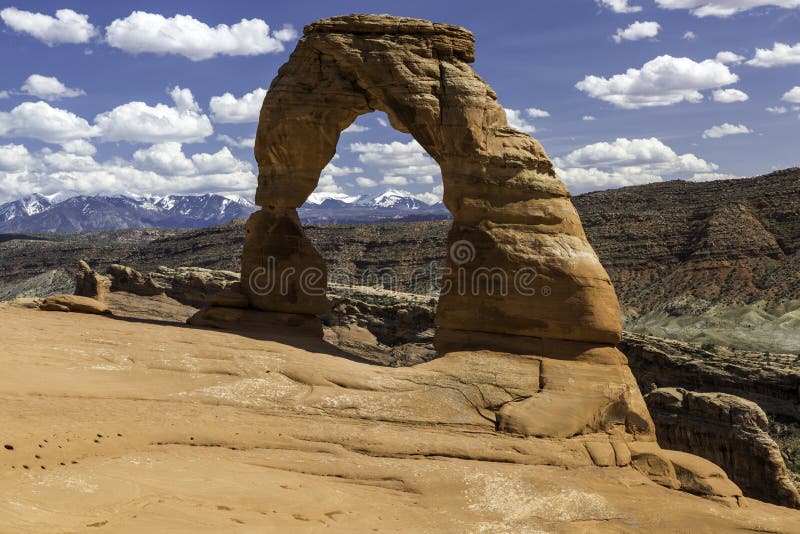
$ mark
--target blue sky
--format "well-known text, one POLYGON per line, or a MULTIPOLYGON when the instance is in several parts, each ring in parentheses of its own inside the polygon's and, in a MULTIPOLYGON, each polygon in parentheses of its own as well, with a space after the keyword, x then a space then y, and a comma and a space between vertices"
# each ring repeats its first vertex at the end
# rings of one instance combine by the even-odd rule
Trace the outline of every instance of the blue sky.
MULTIPOLYGON (((263 92, 289 55, 303 26, 319 18, 358 12, 380 12, 457 24, 474 31, 477 43, 476 71, 495 89, 513 124, 540 139, 573 193, 676 178, 702 180, 749 176, 800 164, 800 0, 557 0, 488 2, 374 1, 214 2, 30 1, 0 3, 0 169, 0 203, 32 193, 153 195, 216 192, 252 197, 256 181, 251 141, 263 92)), ((356 127, 342 134, 337 157, 323 174, 318 191, 342 195, 377 194, 389 187, 404 189, 432 203, 441 192, 437 166, 411 138, 382 125, 382 116, 373 114, 358 118, 356 127)))

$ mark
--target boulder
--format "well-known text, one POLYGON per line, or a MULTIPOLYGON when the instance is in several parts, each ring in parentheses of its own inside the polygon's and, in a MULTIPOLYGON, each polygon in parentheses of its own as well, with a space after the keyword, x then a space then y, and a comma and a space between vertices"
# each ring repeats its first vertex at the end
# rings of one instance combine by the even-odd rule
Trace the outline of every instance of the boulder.
POLYGON ((142 296, 151 296, 165 294, 165 288, 154 281, 151 275, 146 276, 137 271, 133 268, 118 264, 109 265, 108 274, 111 280, 111 291, 122 291, 142 296))
POLYGON ((240 274, 232 271, 216 270, 197 267, 182 267, 172 268, 162 266, 148 275, 158 287, 162 287, 168 296, 184 304, 197 307, 205 305, 211 299, 228 298, 225 296, 242 295, 239 291, 240 274))
POLYGON ((111 313, 108 307, 105 303, 95 299, 87 297, 75 295, 54 295, 44 299, 39 306, 39 309, 45 311, 53 311, 72 312, 92 314, 101 314, 110 315, 111 313))

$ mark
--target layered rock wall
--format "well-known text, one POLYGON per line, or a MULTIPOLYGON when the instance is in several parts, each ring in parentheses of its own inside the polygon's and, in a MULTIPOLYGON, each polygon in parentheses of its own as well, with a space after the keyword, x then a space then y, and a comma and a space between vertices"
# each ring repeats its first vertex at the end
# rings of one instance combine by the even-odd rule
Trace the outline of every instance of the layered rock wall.
POLYGON ((698 393, 676 388, 655 389, 645 397, 658 429, 658 440, 662 446, 699 455, 721 466, 742 489, 745 495, 776 504, 800 509, 800 495, 792 482, 778 446, 767 433, 768 421, 766 414, 753 402, 732 395, 721 393, 698 393))

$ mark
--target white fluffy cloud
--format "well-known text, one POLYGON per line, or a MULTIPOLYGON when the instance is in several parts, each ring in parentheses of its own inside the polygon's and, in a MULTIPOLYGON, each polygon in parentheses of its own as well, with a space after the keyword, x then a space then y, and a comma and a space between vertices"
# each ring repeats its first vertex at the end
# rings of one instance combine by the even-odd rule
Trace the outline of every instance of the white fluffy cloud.
POLYGON ((527 115, 532 118, 546 118, 552 115, 547 111, 536 108, 528 108, 526 111, 527 115))
POLYGON ((778 115, 787 113, 788 109, 784 106, 776 106, 772 107, 767 107, 766 110, 767 112, 778 115))
POLYGON ((743 102, 749 100, 749 95, 742 91, 737 89, 721 89, 713 91, 713 100, 720 103, 732 103, 743 102))
POLYGON ((402 176, 385 175, 380 183, 387 185, 392 185, 397 186, 408 185, 408 179, 402 176))
POLYGON ((800 104, 800 86, 796 86, 787 92, 782 96, 782 100, 791 103, 796 104, 800 104))
POLYGON ((641 12, 643 8, 641 6, 629 5, 629 0, 597 0, 599 4, 611 10, 616 13, 634 13, 641 12))
POLYGON ((354 123, 350 125, 341 132, 344 133, 359 133, 364 132, 369 130, 369 127, 354 123))
POLYGON ((378 184, 375 180, 365 177, 359 177, 357 178, 356 179, 356 184, 361 187, 374 187, 378 185, 378 184))
POLYGON ((321 174, 326 175, 330 175, 335 177, 363 173, 364 169, 360 167, 346 167, 348 166, 341 167, 329 162, 322 170, 321 174))
POLYGON ((86 94, 83 90, 75 88, 70 88, 66 86, 59 80, 55 77, 50 77, 37 74, 31 74, 21 87, 21 91, 26 94, 50 101, 55 100, 80 96, 86 94))
POLYGON ((222 24, 212 27, 188 15, 177 15, 167 18, 159 14, 136 11, 125 18, 114 20, 106 29, 106 41, 113 47, 132 53, 178 54, 195 61, 206 60, 218 55, 239 56, 246 56, 280 52, 284 50, 284 43, 297 37, 296 31, 289 26, 271 33, 269 25, 261 19, 243 19, 238 23, 231 25, 222 24))
POLYGON ((318 184, 315 190, 316 192, 339 193, 343 193, 342 187, 336 183, 334 177, 328 174, 322 174, 319 179, 318 184))
POLYGON ((129 102, 96 116, 92 126, 83 118, 63 109, 53 107, 45 102, 24 102, 8 112, 0 112, 0 136, 11 137, 27 137, 65 146, 69 141, 80 152, 92 155, 95 148, 84 141, 90 138, 97 138, 102 141, 125 141, 146 143, 177 142, 200 142, 214 132, 209 118, 203 114, 190 91, 176 86, 169 92, 175 106, 160 104, 150 106, 143 102, 129 102), (78 140, 83 140, 84 144, 77 144, 78 140))
POLYGON ((130 162, 118 157, 104 162, 98 161, 91 155, 62 151, 55 152, 45 149, 36 154, 29 154, 26 148, 19 145, 0 146, 0 203, 33 193, 50 194, 62 192, 91 195, 100 194, 126 194, 141 195, 166 194, 196 194, 223 191, 251 195, 257 180, 248 163, 235 159, 225 147, 215 153, 200 153, 187 157, 178 143, 162 143, 135 152, 130 162))
POLYGON ((772 49, 765 49, 757 48, 754 57, 746 62, 751 66, 767 68, 790 65, 795 65, 800 64, 800 42, 792 46, 784 43, 775 42, 772 49))
POLYGON ((15 172, 23 170, 33 163, 33 159, 25 146, 16 144, 9 144, 7 145, 0 145, 0 172, 15 172))
POLYGON ((740 79, 725 65, 714 60, 707 60, 700 62, 684 57, 677 58, 664 54, 644 64, 641 69, 628 69, 625 73, 606 78, 595 76, 588 76, 576 84, 577 88, 592 97, 611 103, 618 107, 628 109, 673 105, 682 102, 699 103, 704 97, 700 91, 717 88, 735 83, 740 79))
POLYGON ((435 169, 438 173, 438 166, 417 141, 413 140, 406 143, 396 141, 389 143, 352 143, 348 146, 350 151, 358 154, 358 158, 361 163, 396 169, 401 168, 412 170, 414 175, 425 174, 430 174, 430 170, 435 169))
POLYGON ((92 156, 97 152, 96 147, 89 142, 82 139, 75 139, 77 140, 68 141, 61 144, 63 151, 67 153, 87 156, 92 156))
POLYGON ((89 17, 69 9, 61 9, 57 10, 54 17, 44 14, 21 10, 13 7, 0 10, 0 16, 6 25, 18 32, 26 33, 50 46, 63 43, 85 43, 98 33, 95 27, 88 21, 89 17))
POLYGON ((233 94, 227 92, 220 96, 215 96, 210 99, 209 106, 213 120, 218 123, 244 123, 257 122, 259 118, 260 110, 267 91, 262 88, 258 88, 253 91, 244 95, 240 98, 236 98, 233 94))
POLYGON ((710 16, 719 17, 728 17, 737 13, 760 7, 765 7, 769 6, 787 8, 793 8, 800 7, 800 0, 656 0, 656 4, 663 9, 680 9, 689 10, 695 17, 706 17, 710 16))
POLYGON ((582 118, 583 121, 588 121, 586 122, 598 120, 595 117, 591 115, 584 115, 582 118))
POLYGON ((686 31, 682 37, 683 39, 688 41, 692 41, 697 39, 697 35, 695 32, 691 31, 686 31))
POLYGON ((0 112, 0 136, 11 137, 25 137, 37 139, 45 142, 59 144, 78 139, 84 139, 96 135, 96 129, 90 125, 86 120, 68 111, 50 106, 45 102, 25 102, 15 107, 9 112, 0 112))
MULTIPOLYGON (((376 173, 382 176, 381 183, 392 185, 405 185, 412 182, 421 183, 433 183, 440 174, 439 166, 416 140, 412 140, 406 143, 399 142, 383 143, 353 143, 349 144, 349 150, 357 155, 360 163, 374 168, 376 173)), ((363 173, 363 169, 357 168, 357 173, 363 173)))
POLYGON ((718 63, 727 64, 739 64, 743 62, 746 58, 733 52, 729 51, 722 51, 717 54, 715 59, 718 63))
POLYGON ((612 142, 600 142, 577 149, 562 157, 555 158, 554 162, 560 175, 570 189, 575 193, 662 181, 664 177, 685 173, 690 174, 714 172, 719 167, 692 154, 678 154, 671 148, 658 139, 654 138, 635 139, 619 138, 612 142))
POLYGON ((138 150, 133 155, 133 162, 136 167, 145 170, 150 170, 168 176, 186 175, 196 171, 194 164, 183 152, 181 143, 173 142, 167 142, 163 143, 155 144, 147 148, 138 150))
POLYGON ((227 174, 239 172, 245 172, 251 168, 250 165, 234 157, 227 147, 223 147, 218 151, 214 153, 198 153, 191 156, 191 159, 196 169, 198 174, 216 175, 217 174, 227 174))
POLYGON ((220 141, 231 147, 238 148, 253 148, 255 143, 255 137, 233 137, 229 135, 225 134, 220 134, 215 138, 220 141))
POLYGON ((436 203, 441 202, 442 198, 441 199, 441 194, 434 191, 429 192, 425 192, 418 194, 414 195, 415 198, 429 205, 432 205, 436 203))
POLYGON ((615 42, 619 44, 624 40, 630 41, 634 41, 656 37, 661 29, 661 25, 658 22, 648 21, 643 22, 637 21, 631 24, 625 29, 619 28, 612 37, 615 42))
POLYGON ((724 173, 697 173, 688 179, 689 181, 696 182, 704 182, 720 180, 727 180, 741 178, 735 175, 724 173))
POLYGON ((710 138, 714 139, 734 135, 748 134, 753 132, 749 128, 742 124, 735 125, 728 123, 714 126, 704 131, 702 135, 703 138, 710 138))
POLYGON ((524 116, 522 111, 508 108, 504 108, 508 124, 513 128, 526 133, 531 134, 535 133, 536 129, 534 125, 528 122, 524 116))
POLYGON ((94 120, 99 134, 105 141, 125 141, 151 143, 156 143, 172 141, 177 142, 199 142, 213 133, 213 128, 208 117, 201 112, 190 90, 176 86, 169 92, 176 106, 172 107, 164 104, 149 105, 143 102, 130 102, 117 107, 108 112, 99 114, 94 120))

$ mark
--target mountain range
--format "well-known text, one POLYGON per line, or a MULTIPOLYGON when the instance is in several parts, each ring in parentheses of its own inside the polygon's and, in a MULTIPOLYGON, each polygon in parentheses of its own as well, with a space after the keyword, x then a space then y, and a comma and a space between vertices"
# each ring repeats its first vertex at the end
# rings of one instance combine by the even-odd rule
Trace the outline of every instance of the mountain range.
MULTIPOLYGON (((223 224, 237 218, 245 218, 258 209, 252 202, 240 197, 213 194, 197 195, 171 195, 160 197, 98 196, 75 196, 64 199, 58 197, 34 194, 21 199, 0 205, 0 233, 35 233, 101 231, 141 228, 199 228, 223 224)), ((429 205, 405 191, 390 189, 378 195, 350 196, 338 193, 314 193, 298 211, 303 223, 316 224, 433 220, 449 218, 449 213, 441 202, 429 205)))
POLYGON ((0 233, 30 232, 34 233, 96 231, 154 227, 197 228, 226 223, 233 219, 247 216, 255 210, 255 206, 247 200, 212 194, 193 196, 170 195, 162 197, 136 198, 121 196, 76 196, 57 202, 43 195, 36 194, 0 206, 0 233))
POLYGON ((450 219, 450 213, 441 201, 429 205, 405 190, 389 189, 378 195, 369 195, 351 196, 340 193, 313 193, 309 198, 298 210, 300 218, 306 224, 351 224, 375 222, 390 222, 450 219))

